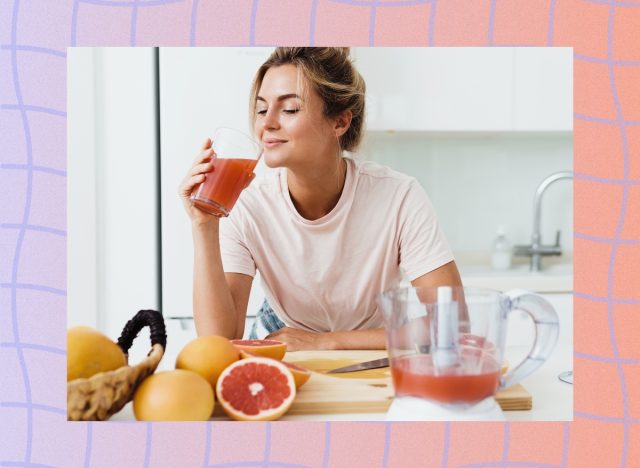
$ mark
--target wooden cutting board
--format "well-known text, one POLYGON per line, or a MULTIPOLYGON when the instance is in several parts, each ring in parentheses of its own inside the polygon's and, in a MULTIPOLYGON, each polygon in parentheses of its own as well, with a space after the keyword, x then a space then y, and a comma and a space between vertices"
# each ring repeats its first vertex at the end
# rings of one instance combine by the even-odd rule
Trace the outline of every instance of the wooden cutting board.
MULTIPOLYGON (((327 370, 361 362, 386 357, 386 351, 299 351, 286 353, 285 360, 314 371, 308 382, 299 389, 293 404, 287 414, 320 414, 343 413, 386 412, 393 399, 393 386, 389 368, 378 369, 340 374, 324 374, 327 370)), ((504 411, 519 410, 532 410, 532 397, 522 386, 516 385, 500 392, 496 396, 496 400, 504 411)))

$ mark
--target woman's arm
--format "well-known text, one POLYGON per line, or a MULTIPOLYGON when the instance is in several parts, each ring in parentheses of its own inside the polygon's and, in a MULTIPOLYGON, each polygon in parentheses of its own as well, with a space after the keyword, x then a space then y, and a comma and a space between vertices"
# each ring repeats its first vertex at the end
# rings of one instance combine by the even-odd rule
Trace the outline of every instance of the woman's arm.
MULTIPOLYGON (((463 286, 458 269, 454 261, 452 261, 416 279, 411 282, 414 287, 426 287, 449 286, 463 286)), ((460 330, 468 332, 470 327, 469 320, 469 315, 463 293, 458 300, 461 301, 459 307, 460 319, 460 330)))
POLYGON ((417 287, 455 286, 461 286, 462 282, 455 261, 452 261, 444 265, 411 281, 412 286, 417 287))
POLYGON ((224 273, 221 258, 219 240, 219 223, 217 219, 205 224, 193 223, 192 231, 194 244, 194 272, 193 305, 194 320, 198 336, 211 335, 218 335, 232 339, 243 337, 246 312, 252 280, 252 276, 236 273, 224 273))
POLYGON ((265 338, 272 339, 276 339, 287 343, 287 351, 308 350, 326 350, 355 349, 359 350, 366 349, 385 349, 385 329, 381 328, 364 330, 325 332, 326 333, 312 332, 288 327, 284 327, 270 334, 265 338))
POLYGON ((212 148, 212 142, 208 137, 204 142, 192 165, 178 187, 178 194, 191 221, 194 249, 193 315, 198 336, 215 334, 231 338, 241 338, 244 330, 246 310, 252 278, 246 275, 224 273, 221 259, 219 237, 219 218, 201 210, 193 204, 190 197, 196 186, 204 181, 207 174, 214 170, 212 160, 215 155, 212 148))

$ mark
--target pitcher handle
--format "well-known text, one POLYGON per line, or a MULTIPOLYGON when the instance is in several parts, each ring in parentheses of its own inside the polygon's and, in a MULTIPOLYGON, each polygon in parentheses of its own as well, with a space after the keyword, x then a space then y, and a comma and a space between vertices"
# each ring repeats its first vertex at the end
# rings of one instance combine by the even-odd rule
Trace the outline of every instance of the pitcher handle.
POLYGON ((510 300, 509 315, 517 309, 526 312, 533 319, 535 327, 535 339, 531 349, 525 359, 501 378, 500 388, 509 387, 521 381, 540 367, 550 356, 557 342, 559 331, 559 323, 557 313, 551 304, 540 295, 525 290, 512 290, 504 293, 510 300))

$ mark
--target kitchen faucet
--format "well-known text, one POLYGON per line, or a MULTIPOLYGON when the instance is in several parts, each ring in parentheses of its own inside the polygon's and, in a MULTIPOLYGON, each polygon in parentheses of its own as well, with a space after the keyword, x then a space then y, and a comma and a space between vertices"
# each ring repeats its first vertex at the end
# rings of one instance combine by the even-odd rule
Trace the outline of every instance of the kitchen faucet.
POLYGON ((557 231, 555 245, 541 245, 541 207, 542 197, 547 188, 553 183, 561 179, 573 179, 573 171, 560 171, 552 174, 543 180, 537 187, 534 198, 534 209, 532 241, 531 245, 519 245, 515 246, 514 254, 518 256, 531 256, 530 270, 536 272, 540 271, 541 267, 541 258, 544 256, 558 256, 562 254, 560 243, 560 230, 557 231))

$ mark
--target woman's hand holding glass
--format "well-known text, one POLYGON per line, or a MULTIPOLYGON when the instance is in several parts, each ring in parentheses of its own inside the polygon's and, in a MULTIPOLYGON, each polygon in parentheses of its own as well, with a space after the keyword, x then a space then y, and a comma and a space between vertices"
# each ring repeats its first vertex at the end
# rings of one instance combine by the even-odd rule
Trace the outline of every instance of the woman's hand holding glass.
POLYGON ((182 181, 179 187, 179 195, 182 201, 186 211, 193 223, 199 225, 206 224, 214 220, 218 221, 219 217, 208 213, 198 208, 191 200, 191 195, 196 186, 203 182, 206 178, 206 174, 212 172, 214 168, 213 161, 215 154, 212 148, 212 141, 208 137, 203 144, 200 152, 193 162, 193 164, 182 181))

